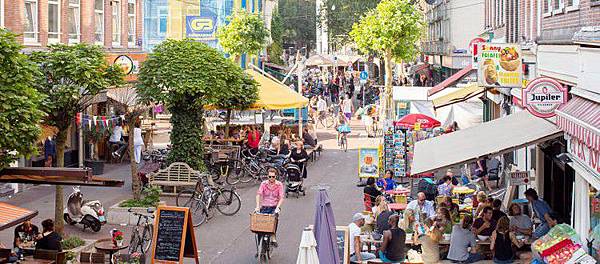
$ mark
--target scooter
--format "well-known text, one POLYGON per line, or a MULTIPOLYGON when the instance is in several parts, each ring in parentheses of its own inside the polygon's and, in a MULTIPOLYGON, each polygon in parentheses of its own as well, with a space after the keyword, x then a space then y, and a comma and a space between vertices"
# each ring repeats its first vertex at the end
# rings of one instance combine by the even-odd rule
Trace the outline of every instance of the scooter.
POLYGON ((83 195, 78 186, 73 187, 73 192, 68 196, 67 206, 64 210, 64 218, 65 222, 71 225, 79 224, 83 224, 84 229, 89 228, 95 232, 99 232, 101 230, 101 226, 106 223, 105 215, 104 209, 100 201, 96 200, 90 201, 83 201, 83 195))

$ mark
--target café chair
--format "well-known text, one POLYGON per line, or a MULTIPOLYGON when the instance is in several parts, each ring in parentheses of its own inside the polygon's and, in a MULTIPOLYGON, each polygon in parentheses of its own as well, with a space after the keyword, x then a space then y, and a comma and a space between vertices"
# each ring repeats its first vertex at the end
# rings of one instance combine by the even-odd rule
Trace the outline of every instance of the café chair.
POLYGON ((402 204, 408 204, 408 197, 404 195, 397 195, 393 198, 395 199, 395 203, 402 204))
POLYGON ((364 211, 367 211, 372 212, 372 206, 373 208, 371 197, 369 194, 364 193, 363 200, 365 208, 364 211))
POLYGON ((34 252, 33 258, 36 259, 52 260, 56 260, 57 259, 58 251, 52 250, 36 249, 34 252))
POLYGON ((92 264, 97 263, 104 263, 106 258, 104 253, 85 252, 81 252, 80 255, 80 263, 88 263, 92 264))
POLYGON ((0 249, 0 263, 8 263, 8 260, 10 256, 12 251, 11 249, 1 248, 0 249))

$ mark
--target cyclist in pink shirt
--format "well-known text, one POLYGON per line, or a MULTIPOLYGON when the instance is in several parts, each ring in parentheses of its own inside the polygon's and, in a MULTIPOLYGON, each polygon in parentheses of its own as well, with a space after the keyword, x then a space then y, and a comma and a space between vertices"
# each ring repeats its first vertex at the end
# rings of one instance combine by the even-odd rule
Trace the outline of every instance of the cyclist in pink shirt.
MULTIPOLYGON (((269 168, 267 172, 268 172, 268 179, 262 182, 257 192, 256 199, 256 205, 255 212, 258 212, 262 214, 274 214, 278 215, 282 204, 284 199, 284 186, 281 182, 277 180, 278 173, 277 169, 273 168, 269 168)), ((278 246, 274 234, 271 238, 271 242, 276 246, 278 246)), ((275 232, 277 229, 276 225, 275 232)))

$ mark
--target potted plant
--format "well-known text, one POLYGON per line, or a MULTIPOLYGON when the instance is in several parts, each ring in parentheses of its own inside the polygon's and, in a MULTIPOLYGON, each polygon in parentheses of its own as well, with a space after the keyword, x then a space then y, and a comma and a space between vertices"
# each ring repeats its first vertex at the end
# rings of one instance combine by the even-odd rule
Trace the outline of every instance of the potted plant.
POLYGON ((112 229, 111 232, 112 241, 115 246, 119 246, 119 247, 123 245, 124 236, 122 232, 116 229, 112 229))
POLYGON ((89 154, 90 152, 89 159, 85 159, 85 166, 91 168, 94 175, 98 175, 103 174, 103 170, 105 161, 99 159, 98 149, 97 148, 97 144, 106 140, 108 133, 108 129, 104 127, 99 126, 95 126, 90 129, 85 131, 85 137, 89 145, 89 154))

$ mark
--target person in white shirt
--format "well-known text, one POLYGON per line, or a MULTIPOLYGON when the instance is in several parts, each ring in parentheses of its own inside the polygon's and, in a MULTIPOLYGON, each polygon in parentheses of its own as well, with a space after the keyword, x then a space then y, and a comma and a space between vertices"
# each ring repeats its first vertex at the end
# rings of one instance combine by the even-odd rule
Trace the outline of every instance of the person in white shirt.
POLYGON ((407 205, 407 209, 410 209, 414 211, 417 222, 421 222, 425 220, 426 219, 421 219, 421 215, 423 214, 428 218, 433 218, 435 215, 434 205, 433 201, 430 201, 426 200, 426 196, 423 192, 419 192, 417 195, 417 199, 412 201, 407 205))
POLYGON ((343 99, 342 106, 342 110, 347 120, 351 120, 353 109, 353 105, 351 99, 350 99, 347 94, 344 101, 343 99))
POLYGON ((122 141, 122 136, 123 138, 124 131, 122 127, 122 123, 118 122, 116 126, 113 128, 111 136, 109 139, 109 145, 118 145, 118 149, 112 153, 113 157, 121 157, 121 153, 124 151, 127 146, 127 144, 122 141))
POLYGON ((349 229, 350 244, 349 242, 350 250, 350 261, 355 262, 361 262, 367 260, 374 259, 377 257, 373 253, 367 252, 362 252, 362 244, 360 235, 361 233, 361 228, 365 223, 365 216, 361 213, 355 213, 352 219, 352 223, 350 223, 348 227, 349 229))
POLYGON ((144 144, 142 136, 142 131, 140 127, 140 121, 136 122, 135 127, 133 132, 134 136, 133 140, 134 146, 134 155, 135 161, 138 165, 139 164, 141 160, 141 155, 142 147, 144 144))

